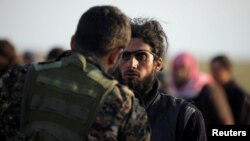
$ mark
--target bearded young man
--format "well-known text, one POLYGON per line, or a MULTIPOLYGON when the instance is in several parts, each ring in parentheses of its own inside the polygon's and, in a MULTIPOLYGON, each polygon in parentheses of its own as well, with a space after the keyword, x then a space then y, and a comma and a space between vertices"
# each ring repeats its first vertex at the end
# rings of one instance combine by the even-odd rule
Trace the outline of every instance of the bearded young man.
POLYGON ((147 111, 152 131, 152 141, 181 141, 185 140, 200 141, 205 141, 206 139, 204 120, 200 111, 191 104, 183 100, 175 98, 166 93, 162 87, 156 76, 157 73, 162 70, 163 66, 164 54, 167 42, 167 38, 159 22, 155 20, 147 19, 134 19, 131 24, 132 28, 132 38, 128 46, 124 51, 120 62, 117 77, 120 81, 134 91, 135 95, 139 98, 140 102, 144 105, 147 111))

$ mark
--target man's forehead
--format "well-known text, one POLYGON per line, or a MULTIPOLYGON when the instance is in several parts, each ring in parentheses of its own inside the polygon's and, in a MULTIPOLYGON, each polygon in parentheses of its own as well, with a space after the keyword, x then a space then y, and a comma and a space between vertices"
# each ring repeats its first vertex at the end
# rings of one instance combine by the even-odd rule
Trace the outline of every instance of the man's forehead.
POLYGON ((149 45, 146 43, 142 41, 144 40, 137 38, 132 38, 129 44, 128 45, 128 46, 125 50, 125 51, 132 52, 139 50, 146 50, 151 51, 151 49, 149 45))

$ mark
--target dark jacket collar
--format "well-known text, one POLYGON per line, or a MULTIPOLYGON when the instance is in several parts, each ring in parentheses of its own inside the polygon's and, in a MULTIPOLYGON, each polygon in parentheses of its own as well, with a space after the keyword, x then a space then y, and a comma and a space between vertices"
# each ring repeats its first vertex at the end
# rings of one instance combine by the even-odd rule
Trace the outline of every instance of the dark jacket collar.
POLYGON ((150 107, 155 101, 160 94, 160 93, 164 93, 163 89, 161 88, 161 84, 159 80, 157 79, 155 79, 155 83, 154 81, 152 88, 148 93, 144 94, 140 94, 136 92, 135 93, 135 94, 138 99, 140 99, 142 105, 144 105, 144 107, 148 110, 150 107))

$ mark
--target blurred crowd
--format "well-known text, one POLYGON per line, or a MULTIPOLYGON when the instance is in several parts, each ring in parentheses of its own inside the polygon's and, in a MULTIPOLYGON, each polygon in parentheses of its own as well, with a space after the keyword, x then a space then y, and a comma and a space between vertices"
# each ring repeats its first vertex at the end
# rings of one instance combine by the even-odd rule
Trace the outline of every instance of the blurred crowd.
POLYGON ((55 46, 50 48, 52 49, 44 56, 40 57, 40 55, 36 52, 34 52, 30 50, 26 50, 19 54, 16 51, 16 47, 13 46, 15 45, 8 40, 6 39, 0 39, 0 45, 1 61, 5 61, 3 62, 1 62, 1 67, 4 66, 5 66, 4 62, 8 64, 5 64, 7 65, 6 68, 10 68, 8 66, 15 65, 13 64, 18 64, 22 65, 29 64, 42 61, 50 61, 56 59, 63 51, 64 53, 64 48, 60 46, 55 46))
POLYGON ((165 87, 169 93, 177 97, 183 98, 193 103, 202 113, 204 117, 206 124, 224 124, 228 125, 239 124, 250 124, 250 107, 249 94, 239 86, 233 76, 232 67, 233 67, 228 57, 224 55, 218 55, 211 59, 210 66, 210 70, 211 74, 206 73, 199 70, 199 66, 196 59, 192 54, 187 52, 183 52, 176 56, 173 60, 171 64, 171 71, 161 80, 164 81, 165 87))

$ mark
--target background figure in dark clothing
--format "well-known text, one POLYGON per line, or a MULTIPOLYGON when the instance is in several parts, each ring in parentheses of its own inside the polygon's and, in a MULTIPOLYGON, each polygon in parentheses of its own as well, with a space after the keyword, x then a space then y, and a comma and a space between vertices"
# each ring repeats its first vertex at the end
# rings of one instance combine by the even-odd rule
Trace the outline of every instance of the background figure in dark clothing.
POLYGON ((48 61, 52 60, 56 60, 64 51, 65 50, 60 47, 55 47, 51 49, 48 54, 46 60, 48 61))
POLYGON ((21 63, 25 64, 23 65, 30 64, 36 61, 36 57, 35 53, 34 53, 31 51, 25 51, 22 56, 22 60, 23 62, 21 63))
POLYGON ((200 72, 196 61, 194 57, 188 52, 184 52, 176 56, 173 61, 171 71, 169 78, 168 89, 170 93, 177 97, 183 98, 193 103, 202 113, 205 120, 206 125, 217 124, 234 124, 233 116, 225 95, 222 90, 213 81, 211 76, 205 73, 200 72))
POLYGON ((250 124, 250 97, 234 80, 232 74, 232 66, 230 61, 227 57, 223 55, 220 55, 213 58, 210 65, 212 74, 214 78, 223 88, 226 94, 232 110, 236 125, 237 124, 250 124))
POLYGON ((3 74, 12 66, 16 64, 17 64, 17 55, 15 49, 15 47, 7 40, 0 40, 0 76, 1 78, 3 74))
POLYGON ((157 79, 156 74, 161 70, 162 70, 167 38, 159 22, 155 20, 145 19, 134 19, 132 22, 132 38, 128 46, 124 51, 119 65, 118 76, 117 77, 122 83, 127 85, 133 91, 140 101, 146 108, 152 130, 152 141, 182 141, 186 140, 199 141, 206 141, 206 134, 202 115, 197 108, 184 100, 175 98, 169 95, 162 89, 160 81, 157 79))

